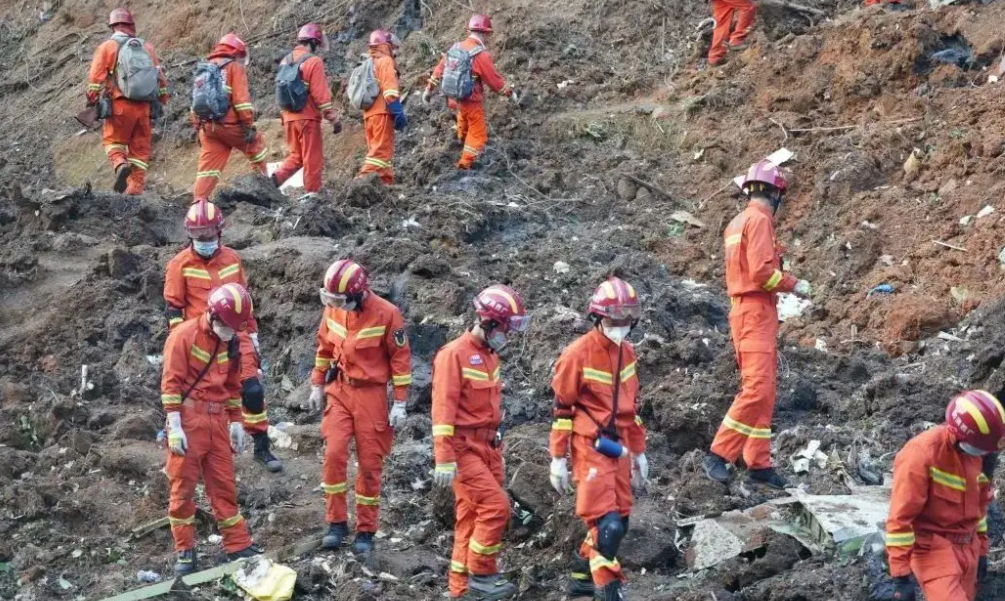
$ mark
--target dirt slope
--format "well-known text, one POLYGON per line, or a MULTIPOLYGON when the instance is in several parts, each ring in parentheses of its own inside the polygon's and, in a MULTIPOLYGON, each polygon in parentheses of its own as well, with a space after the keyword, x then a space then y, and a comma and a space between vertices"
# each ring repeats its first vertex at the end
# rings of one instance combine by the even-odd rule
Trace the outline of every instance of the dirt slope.
MULTIPOLYGON (((787 473, 791 454, 815 438, 833 458, 827 469, 790 477, 815 493, 848 492, 839 473, 888 468, 892 452, 927 422, 938 421, 947 396, 962 386, 983 386, 1003 394, 1002 309, 1000 294, 998 211, 961 227, 959 219, 1002 201, 1003 126, 998 92, 979 71, 1001 53, 1004 5, 889 14, 850 2, 804 1, 837 17, 820 23, 777 8, 763 11, 753 46, 719 71, 697 71, 701 45, 694 28, 708 15, 704 0, 655 3, 576 0, 559 5, 511 0, 488 5, 499 32, 493 44, 499 68, 528 95, 522 108, 493 98, 488 105, 493 138, 481 169, 465 176, 454 173, 450 117, 442 107, 406 102, 413 124, 397 145, 398 186, 347 183, 364 153, 358 116, 348 115, 346 133, 326 139, 328 189, 307 204, 278 196, 253 179, 239 178, 216 199, 230 216, 225 241, 241 251, 251 277, 267 357, 272 421, 289 423, 297 449, 282 449, 286 473, 268 477, 242 456, 238 468, 241 503, 257 540, 272 550, 321 531, 323 512, 318 483, 321 449, 316 416, 304 411, 317 319, 317 282, 332 259, 350 255, 369 267, 377 290, 400 305, 410 325, 416 382, 408 425, 398 434, 385 480, 380 552, 368 570, 341 553, 298 559, 302 599, 439 598, 450 548, 451 499, 430 489, 429 365, 437 348, 464 328, 470 296, 487 283, 506 281, 522 291, 535 319, 526 338, 505 353, 507 486, 517 505, 503 562, 527 599, 560 599, 567 556, 583 536, 569 498, 557 499, 547 486, 548 379, 560 349, 584 329, 583 304, 595 284, 611 272, 631 280, 645 297, 646 313, 634 337, 640 352, 641 414, 650 429, 651 487, 640 496, 623 556, 635 599, 866 599, 866 562, 826 556, 812 558, 786 538, 771 541, 764 556, 740 559, 719 570, 689 578, 673 518, 756 505, 765 496, 711 484, 700 475, 700 460, 737 386, 721 272, 721 228, 739 208, 739 194, 724 185, 751 162, 784 144, 796 153, 793 192, 778 227, 795 271, 813 281, 819 293, 807 314, 785 325, 774 450, 787 473), (965 67, 932 64, 931 53, 967 40, 976 59, 965 67), (667 217, 675 210, 689 210, 705 227, 682 226, 667 217), (624 173, 649 181, 669 196, 637 187, 624 173), (898 288, 891 296, 865 294, 880 282, 898 288), (903 164, 914 151, 922 166, 906 176, 903 164), (964 342, 933 338, 942 329, 964 342)), ((99 598, 135 587, 137 569, 169 573, 172 557, 167 530, 129 541, 129 529, 164 514, 168 494, 154 437, 160 427, 158 358, 165 336, 161 296, 164 264, 185 242, 180 225, 197 150, 184 120, 189 62, 231 27, 253 39, 251 77, 270 146, 281 157, 280 130, 271 90, 272 71, 297 23, 321 20, 336 44, 327 59, 330 73, 344 78, 369 29, 392 26, 404 40, 400 69, 406 88, 418 90, 437 53, 460 35, 469 10, 457 2, 291 3, 140 0, 130 5, 166 63, 175 92, 155 150, 151 192, 136 200, 111 195, 98 135, 80 135, 69 117, 80 105, 87 59, 103 34, 104 3, 81 0, 0 7, 0 145, 5 186, 0 203, 0 599, 99 598), (84 363, 92 386, 80 386, 84 363)), ((200 530, 200 551, 210 564, 219 556, 208 521, 200 530)), ((228 597, 213 585, 189 598, 228 597)), ((237 158, 227 175, 240 176, 245 168, 237 158)))

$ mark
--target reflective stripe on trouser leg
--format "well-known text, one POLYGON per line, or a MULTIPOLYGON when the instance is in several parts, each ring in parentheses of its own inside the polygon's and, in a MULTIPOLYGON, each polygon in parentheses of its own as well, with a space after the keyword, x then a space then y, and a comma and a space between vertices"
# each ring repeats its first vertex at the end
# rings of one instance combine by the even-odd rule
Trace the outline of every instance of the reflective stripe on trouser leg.
POLYGON ((228 162, 231 152, 230 145, 218 135, 224 132, 223 126, 215 126, 211 128, 206 127, 199 131, 201 147, 193 190, 193 199, 209 199, 222 175, 222 171, 228 162))
POLYGON ((132 168, 127 184, 126 194, 135 195, 141 194, 144 190, 146 177, 152 153, 152 127, 149 117, 149 105, 144 103, 143 108, 134 108, 137 116, 129 140, 129 149, 128 160, 132 168))
POLYGON ((303 159, 304 177, 304 188, 306 192, 319 192, 322 186, 324 166, 323 143, 321 125, 320 121, 303 120, 295 122, 301 125, 300 139, 303 159))
POLYGON ((229 421, 225 413, 207 416, 210 422, 208 445, 209 449, 202 462, 202 472, 206 490, 223 542, 225 552, 232 553, 245 549, 252 544, 247 522, 242 517, 238 506, 233 457, 229 441, 229 421))
POLYGON ((742 452, 744 461, 751 470, 771 467, 770 454, 771 422, 775 397, 775 384, 777 359, 775 354, 763 352, 741 352, 741 389, 723 420, 711 447, 711 451, 730 462, 735 462, 742 452))
POLYGON ((167 462, 165 470, 168 476, 170 492, 168 516, 176 551, 195 549, 196 539, 195 521, 196 505, 194 498, 195 489, 199 479, 199 450, 197 446, 194 450, 190 444, 189 453, 185 456, 179 456, 167 451, 167 462))
POLYGON ((353 420, 351 412, 346 408, 340 394, 329 394, 327 398, 327 407, 322 423, 322 433, 326 443, 322 469, 323 487, 325 498, 327 523, 339 523, 348 521, 346 495, 346 479, 349 443, 353 435, 353 420))
POLYGON ((502 539, 510 514, 509 498, 503 488, 503 470, 501 452, 487 441, 467 440, 464 449, 456 453, 457 473, 454 489, 456 494, 475 510, 474 525, 468 542, 467 569, 471 575, 490 575, 498 572, 497 560, 502 547, 502 539))
POLYGON ((393 183, 393 162, 395 133, 393 126, 393 117, 388 114, 378 114, 365 118, 365 131, 367 143, 367 155, 359 172, 361 176, 370 173, 377 173, 381 179, 387 184, 393 183))
POLYGON ((475 523, 475 507, 461 495, 457 493, 457 485, 455 480, 454 488, 455 494, 455 522, 454 539, 450 566, 448 574, 448 588, 450 596, 455 598, 463 596, 468 591, 468 576, 467 563, 469 551, 468 547, 475 523))
POLYGON ((302 153, 301 134, 302 128, 300 125, 302 121, 288 121, 284 123, 285 137, 285 142, 287 155, 273 175, 277 180, 281 184, 297 172, 303 165, 304 159, 302 153))
POLYGON ((457 109, 462 113, 466 128, 465 136, 463 140, 464 146, 457 167, 470 168, 483 152, 488 140, 488 131, 482 103, 478 102, 462 103, 457 109))
POLYGON ((357 532, 377 532, 378 525, 381 484, 384 460, 391 447, 393 432, 387 422, 387 412, 386 389, 380 385, 360 388, 344 387, 351 395, 351 400, 348 404, 352 407, 358 464, 358 468, 355 485, 357 532))

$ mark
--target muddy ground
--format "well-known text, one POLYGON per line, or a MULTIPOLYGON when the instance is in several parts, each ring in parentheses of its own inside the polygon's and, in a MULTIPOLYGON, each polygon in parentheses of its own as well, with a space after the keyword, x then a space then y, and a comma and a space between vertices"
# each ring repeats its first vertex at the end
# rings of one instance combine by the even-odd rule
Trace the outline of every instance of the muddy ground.
MULTIPOLYGON (((443 591, 451 538, 450 496, 430 489, 429 365, 437 348, 464 329, 471 295, 490 282, 508 282, 522 292, 534 318, 528 335, 505 353, 507 486, 515 505, 502 563, 526 599, 561 599, 567 556, 583 536, 570 498, 557 498, 546 484, 550 370, 562 347, 586 328, 582 313, 591 288, 611 273, 629 279, 643 294, 646 313, 632 337, 640 351, 641 414, 650 431, 651 486, 638 499, 623 557, 635 599, 739 600, 866 599, 876 571, 865 558, 809 554, 789 538, 773 537, 762 551, 700 574, 690 574, 683 556, 689 534, 675 519, 756 505, 773 495, 705 481, 699 463, 737 386, 721 267, 721 229, 741 205, 728 179, 782 144, 794 151, 793 187, 778 228, 794 271, 815 283, 811 309, 784 325, 773 450, 784 473, 813 493, 848 493, 845 477, 884 472, 901 443, 940 417, 948 396, 962 387, 981 386, 1005 395, 1002 283, 999 261, 1005 139, 998 86, 986 84, 986 70, 1005 49, 1001 27, 1005 3, 889 13, 844 2, 803 0, 827 19, 765 6, 750 48, 719 69, 701 70, 699 23, 708 16, 705 1, 621 4, 582 0, 560 6, 511 0, 490 6, 498 33, 493 46, 501 70, 527 94, 520 108, 494 98, 487 103, 493 138, 479 171, 454 173, 450 115, 441 107, 406 101, 413 125, 397 142, 396 186, 348 181, 364 154, 359 117, 347 113, 345 134, 327 139, 327 187, 321 197, 304 203, 271 192, 235 158, 217 200, 229 216, 224 242, 240 250, 250 275, 267 359, 272 423, 286 423, 296 447, 277 450, 287 465, 283 475, 266 475, 245 456, 238 461, 240 500, 258 542, 273 550, 322 532, 318 417, 304 410, 314 349, 318 282, 330 261, 349 255, 369 267, 377 291, 400 305, 410 325, 415 375, 408 425, 398 433, 386 473, 379 552, 368 567, 341 553, 298 558, 299 599, 434 599, 443 591), (793 475, 790 456, 815 438, 830 457, 827 468, 793 475), (967 45, 971 62, 938 64, 932 53, 967 45), (673 211, 689 211, 703 227, 672 221, 673 211), (894 294, 867 294, 882 282, 894 286, 894 294), (913 152, 918 169, 903 167, 913 152), (999 210, 977 219, 985 205, 999 210)), ((253 39, 251 76, 262 121, 277 160, 283 148, 271 92, 272 70, 296 24, 314 18, 324 23, 335 43, 327 61, 334 78, 344 77, 370 28, 392 26, 404 39, 400 68, 405 89, 418 90, 438 51, 460 35, 468 9, 452 1, 293 4, 136 1, 131 6, 168 67, 175 94, 159 134, 148 193, 139 199, 108 194, 110 179, 98 136, 72 125, 90 52, 103 34, 104 2, 73 0, 0 8, 0 149, 0 396, 0 599, 97 599, 136 587, 137 570, 169 574, 173 554, 166 529, 131 541, 130 529, 163 515, 167 504, 163 454, 153 441, 161 424, 158 359, 166 334, 162 311, 163 266, 185 243, 181 224, 197 153, 184 119, 189 62, 231 27, 253 39), (90 384, 81 386, 81 366, 87 364, 90 384)), ((210 565, 220 557, 209 520, 200 527, 200 552, 210 565)), ((1005 566, 995 551, 985 599, 1005 587, 1005 566)), ((234 598, 216 583, 185 598, 234 598)))

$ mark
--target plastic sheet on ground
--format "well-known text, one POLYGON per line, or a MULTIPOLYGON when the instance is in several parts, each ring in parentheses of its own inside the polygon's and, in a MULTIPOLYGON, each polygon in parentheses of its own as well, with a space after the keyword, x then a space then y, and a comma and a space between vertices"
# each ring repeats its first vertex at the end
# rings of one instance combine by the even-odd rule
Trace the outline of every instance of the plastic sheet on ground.
MULTIPOLYGON (((279 187, 280 191, 287 195, 291 189, 302 188, 304 187, 304 172, 302 168, 296 172, 286 181, 279 187)), ((267 164, 267 172, 270 177, 272 175, 277 171, 281 164, 280 162, 271 162, 267 164)))
POLYGON ((265 556, 259 556, 249 560, 236 572, 231 577, 235 583, 249 595, 258 601, 287 601, 292 598, 297 575, 295 571, 289 567, 273 562, 265 556))

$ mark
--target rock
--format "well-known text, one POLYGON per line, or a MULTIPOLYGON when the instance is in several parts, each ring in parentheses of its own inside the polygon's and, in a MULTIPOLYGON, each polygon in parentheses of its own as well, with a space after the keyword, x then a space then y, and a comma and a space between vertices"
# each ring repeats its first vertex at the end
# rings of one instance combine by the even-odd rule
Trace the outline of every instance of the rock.
POLYGON ((232 180, 229 186, 223 186, 218 189, 214 202, 224 210, 225 214, 234 210, 238 202, 245 202, 262 207, 280 206, 285 202, 285 198, 269 179, 263 175, 253 173, 237 177, 232 180))
POLYGON ((135 442, 101 449, 100 467, 114 477, 120 477, 130 479, 144 479, 151 475, 159 472, 164 462, 164 452, 151 443, 135 442))
POLYGON ((95 442, 95 436, 89 432, 75 429, 69 432, 59 440, 59 446, 66 447, 72 449, 81 456, 86 456, 95 442))
POLYGON ((651 497, 638 498, 632 510, 628 531, 618 551, 618 556, 623 565, 634 570, 642 569, 671 568, 674 564, 678 553, 674 543, 676 527, 666 511, 658 507, 655 499, 651 497))
POLYGON ((916 178, 921 166, 921 162, 920 161, 914 152, 912 153, 905 162, 903 166, 905 177, 905 181, 908 182, 912 181, 916 178))
POLYGON ((627 178, 622 177, 618 181, 616 187, 616 191, 619 198, 623 201, 629 202, 635 200, 637 196, 638 188, 636 184, 627 178))
POLYGON ((15 449, 11 447, 3 446, 0 449, 0 480, 7 480, 19 478, 24 473, 31 470, 37 461, 38 457, 35 453, 15 449))
POLYGON ((28 404, 34 401, 34 395, 32 395, 28 386, 24 384, 8 381, 0 389, 0 404, 6 405, 19 404, 28 404))
POLYGON ((416 258, 409 267, 411 273, 426 278, 435 278, 446 274, 450 272, 450 264, 444 260, 431 254, 424 254, 416 258))
POLYGON ((555 502, 555 494, 550 484, 548 465, 538 462, 524 461, 514 472, 507 486, 508 493, 525 509, 539 516, 544 516, 550 511, 555 502))
POLYGON ((377 174, 373 173, 358 179, 349 180, 344 191, 345 201, 349 206, 360 208, 367 208, 387 202, 391 199, 390 193, 377 174))
POLYGON ((119 380, 128 380, 146 373, 153 369, 150 363, 147 359, 147 348, 143 341, 137 336, 133 336, 126 341, 124 345, 119 359, 113 368, 113 372, 119 380))
POLYGON ((163 424, 159 419, 157 411, 152 409, 139 412, 127 414, 116 422, 111 432, 111 440, 121 441, 132 440, 151 441, 155 439, 158 430, 163 429, 163 424))
POLYGON ((648 203, 652 201, 653 197, 650 191, 644 187, 638 188, 634 199, 637 203, 641 204, 648 203))
POLYGON ((375 569, 381 572, 386 572, 401 579, 406 579, 424 572, 440 574, 445 567, 437 555, 420 548, 412 548, 392 553, 381 553, 375 558, 376 562, 375 569))
POLYGON ((120 248, 115 248, 108 253, 107 258, 108 274, 114 279, 124 279, 131 275, 135 275, 139 273, 142 261, 141 257, 120 248))
POLYGON ((939 196, 944 196, 950 194, 955 191, 958 187, 958 182, 955 178, 951 178, 943 184, 940 187, 938 191, 939 196))

